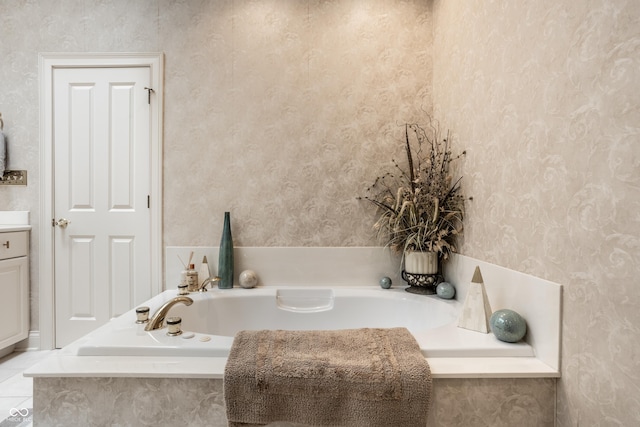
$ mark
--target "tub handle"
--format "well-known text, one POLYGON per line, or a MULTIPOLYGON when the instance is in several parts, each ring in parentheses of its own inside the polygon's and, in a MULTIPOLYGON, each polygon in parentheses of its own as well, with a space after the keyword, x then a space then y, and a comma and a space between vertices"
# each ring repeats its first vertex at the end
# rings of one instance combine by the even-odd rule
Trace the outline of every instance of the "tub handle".
POLYGON ((176 316, 174 317, 170 317, 166 319, 166 323, 168 327, 167 335, 170 336, 177 336, 182 334, 181 325, 181 321, 182 321, 181 317, 176 316))

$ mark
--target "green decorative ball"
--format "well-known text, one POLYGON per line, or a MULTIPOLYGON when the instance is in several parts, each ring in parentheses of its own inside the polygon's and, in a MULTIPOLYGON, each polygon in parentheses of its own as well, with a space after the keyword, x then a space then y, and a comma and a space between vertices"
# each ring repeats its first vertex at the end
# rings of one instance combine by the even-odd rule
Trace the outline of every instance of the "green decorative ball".
POLYGON ((382 277, 379 282, 380 286, 384 289, 388 289, 390 288, 392 284, 392 280, 389 277, 385 276, 386 277, 382 277))
POLYGON ((490 318, 490 327, 495 336, 500 340, 505 342, 514 343, 520 341, 526 333, 526 323, 523 317, 515 311, 507 309, 495 311, 490 318))
POLYGON ((436 293, 438 297, 445 299, 450 299, 454 298, 456 291, 454 286, 448 282, 442 282, 437 285, 436 289, 436 293))

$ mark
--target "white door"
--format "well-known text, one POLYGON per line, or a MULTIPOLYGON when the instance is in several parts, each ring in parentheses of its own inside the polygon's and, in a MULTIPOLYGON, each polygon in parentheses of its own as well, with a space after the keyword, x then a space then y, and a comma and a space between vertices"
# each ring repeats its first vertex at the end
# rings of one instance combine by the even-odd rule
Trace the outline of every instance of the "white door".
POLYGON ((148 199, 150 192, 150 110, 148 88, 150 79, 149 67, 117 67, 113 68, 57 68, 53 70, 53 108, 54 204, 55 338, 55 347, 60 348, 149 298, 152 291, 151 281, 150 212, 148 199))

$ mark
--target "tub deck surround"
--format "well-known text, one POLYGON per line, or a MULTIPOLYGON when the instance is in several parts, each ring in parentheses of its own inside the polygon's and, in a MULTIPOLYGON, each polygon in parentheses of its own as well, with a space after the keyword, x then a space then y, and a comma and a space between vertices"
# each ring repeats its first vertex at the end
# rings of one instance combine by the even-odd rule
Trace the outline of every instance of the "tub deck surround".
POLYGON ((456 298, 463 302, 465 297, 476 267, 480 268, 484 284, 491 308, 494 312, 501 309, 511 309, 523 316, 527 324, 527 332, 524 338, 535 350, 536 358, 550 367, 559 377, 560 365, 561 333, 561 310, 562 286, 556 283, 465 256, 455 254, 445 266, 445 278, 456 286, 456 298))
MULTIPOLYGON (((387 249, 380 247, 234 247, 234 270, 237 276, 244 270, 254 270, 259 277, 259 286, 323 286, 327 287, 344 286, 378 285, 381 277, 389 276, 396 286, 404 283, 400 276, 401 271, 400 256, 387 249)), ((217 274, 217 264, 210 261, 218 259, 219 247, 175 247, 169 246, 165 252, 165 289, 176 289, 180 279, 180 274, 184 267, 180 260, 187 260, 192 250, 194 254, 193 259, 199 262, 206 256, 209 261, 211 274, 217 274)))
MULTIPOLYGON (((524 378, 559 377, 560 342, 560 285, 457 254, 447 266, 446 276, 457 288, 456 300, 442 303, 455 305, 464 300, 466 289, 476 266, 480 266, 489 298, 493 309, 510 308, 522 314, 529 326, 525 344, 514 345, 500 342, 491 334, 484 334, 459 328, 451 324, 416 333, 416 338, 424 343, 427 356, 434 378, 524 378), (497 347, 484 347, 485 353, 451 354, 452 342, 478 350, 477 342, 491 342, 515 352, 520 345, 534 355, 508 355, 493 352, 497 347)), ((340 255, 323 258, 323 253, 332 253, 331 248, 275 248, 274 252, 265 248, 236 248, 236 269, 253 268, 261 278, 260 288, 251 289, 236 288, 217 292, 240 295, 256 295, 289 287, 302 277, 309 277, 308 285, 301 286, 297 283, 297 288, 327 288, 326 284, 331 282, 331 288, 342 289, 361 287, 405 297, 438 299, 437 297, 413 295, 404 292, 404 283, 395 278, 392 290, 382 290, 376 285, 381 275, 391 276, 390 269, 397 268, 386 251, 381 248, 337 248, 340 255), (339 276, 342 268, 347 268, 350 255, 375 267, 375 274, 368 270, 362 275, 351 274, 348 280, 330 280, 329 275, 339 276), (282 284, 278 285, 277 270, 284 270, 282 284), (266 252, 268 261, 252 259, 266 252), (310 256, 313 261, 303 261, 310 256)), ((91 333, 26 371, 25 375, 33 377, 133 377, 168 378, 222 378, 226 357, 175 356, 77 356, 78 349, 92 339, 91 333)), ((179 276, 179 260, 176 268, 169 267, 170 257, 189 252, 192 248, 167 248, 167 279, 172 281, 179 276), (172 280, 172 271, 178 273, 172 280)), ((214 253, 202 248, 196 248, 196 260, 205 255, 215 258, 214 253)), ((162 299, 176 293, 171 285, 171 291, 156 297, 162 299)), ((116 319, 102 328, 115 328, 120 320, 116 319)))

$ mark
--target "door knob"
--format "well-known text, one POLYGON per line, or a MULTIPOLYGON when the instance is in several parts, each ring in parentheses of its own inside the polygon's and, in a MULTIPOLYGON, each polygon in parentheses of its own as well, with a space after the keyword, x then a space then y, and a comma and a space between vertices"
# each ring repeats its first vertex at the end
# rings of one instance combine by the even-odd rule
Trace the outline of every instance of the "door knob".
POLYGON ((62 228, 66 228, 67 226, 71 221, 64 218, 62 218, 56 222, 55 221, 55 225, 57 225, 62 228))

